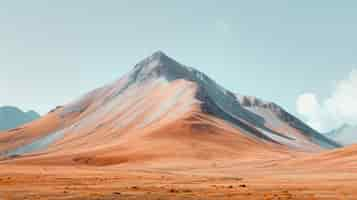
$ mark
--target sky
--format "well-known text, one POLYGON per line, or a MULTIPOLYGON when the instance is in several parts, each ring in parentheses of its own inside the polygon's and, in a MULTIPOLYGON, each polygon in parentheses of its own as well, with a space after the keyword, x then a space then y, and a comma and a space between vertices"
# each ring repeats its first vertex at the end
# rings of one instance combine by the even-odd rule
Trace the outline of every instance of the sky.
POLYGON ((50 1, 44 0, 22 1, 15 0, 0 2, 0 92, 0 105, 13 105, 25 110, 32 109, 44 114, 54 107, 74 100, 81 95, 93 89, 115 80, 132 69, 135 64, 159 49, 183 64, 194 67, 204 72, 226 88, 238 93, 257 96, 266 100, 273 101, 320 131, 325 131, 345 123, 357 123, 357 105, 352 101, 357 89, 357 54, 357 11, 357 1, 299 0, 246 1, 240 0, 216 0, 178 1, 156 0, 149 1, 129 0, 110 0, 96 1, 74 0, 50 1), (348 106, 355 106, 351 111, 348 106))

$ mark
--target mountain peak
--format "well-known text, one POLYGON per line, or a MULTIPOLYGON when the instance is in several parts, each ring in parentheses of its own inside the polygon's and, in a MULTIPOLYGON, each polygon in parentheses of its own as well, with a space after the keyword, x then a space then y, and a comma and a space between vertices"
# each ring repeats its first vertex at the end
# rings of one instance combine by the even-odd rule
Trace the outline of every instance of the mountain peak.
POLYGON ((165 63, 171 61, 172 63, 172 61, 176 62, 176 61, 168 56, 162 51, 161 52, 160 50, 155 52, 148 57, 144 59, 136 65, 154 65, 152 64, 153 62, 155 66, 161 63, 165 63))
POLYGON ((135 65, 134 70, 132 77, 136 80, 144 80, 149 78, 158 77, 164 77, 168 80, 174 80, 180 78, 187 78, 188 75, 189 77, 190 72, 189 68, 179 63, 171 57, 167 56, 164 52, 160 51, 156 51, 150 56, 142 60, 142 61, 135 65))
POLYGON ((155 59, 160 59, 166 57, 168 57, 163 51, 159 50, 155 52, 149 57, 151 57, 155 59))

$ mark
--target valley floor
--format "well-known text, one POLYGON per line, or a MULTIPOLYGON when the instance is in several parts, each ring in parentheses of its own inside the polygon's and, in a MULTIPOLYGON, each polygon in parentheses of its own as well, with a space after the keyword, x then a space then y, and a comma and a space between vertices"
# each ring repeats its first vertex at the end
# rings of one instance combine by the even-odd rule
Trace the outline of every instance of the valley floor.
POLYGON ((357 198, 357 175, 356 170, 338 171, 316 169, 296 169, 281 167, 275 167, 266 165, 252 164, 250 168, 248 162, 243 165, 226 162, 217 162, 206 164, 197 164, 190 166, 183 166, 167 163, 159 165, 141 164, 105 167, 73 166, 45 166, 0 164, 0 199, 12 199, 16 200, 29 199, 74 199, 91 199, 95 200, 116 199, 146 199, 150 200, 179 199, 205 199, 242 199, 246 200, 253 199, 265 200, 304 199, 308 200, 321 199, 335 199, 352 200, 357 198))

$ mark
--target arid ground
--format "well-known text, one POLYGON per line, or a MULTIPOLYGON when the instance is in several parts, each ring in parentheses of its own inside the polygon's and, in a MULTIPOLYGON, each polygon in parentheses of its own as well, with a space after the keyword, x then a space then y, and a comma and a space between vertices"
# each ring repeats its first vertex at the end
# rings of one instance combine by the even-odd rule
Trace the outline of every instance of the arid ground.
POLYGON ((185 165, 180 161, 163 160, 162 162, 148 163, 141 163, 105 167, 101 166, 50 166, 4 164, 0 166, 0 199, 107 199, 232 199, 304 199, 308 200, 319 199, 356 199, 357 169, 338 167, 334 170, 332 165, 327 164, 320 167, 314 164, 302 164, 307 160, 301 160, 302 163, 296 162, 284 162, 284 166, 278 164, 282 161, 265 161, 243 162, 231 160, 204 161, 200 162, 187 160, 185 165))

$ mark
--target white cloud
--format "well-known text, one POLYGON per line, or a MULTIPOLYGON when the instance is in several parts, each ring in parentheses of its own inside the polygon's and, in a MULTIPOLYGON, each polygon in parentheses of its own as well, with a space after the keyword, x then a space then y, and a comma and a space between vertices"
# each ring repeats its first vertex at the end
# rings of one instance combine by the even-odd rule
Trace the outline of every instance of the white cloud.
POLYGON ((335 86, 331 95, 327 98, 319 101, 316 94, 310 93, 306 93, 299 96, 296 103, 297 112, 303 116, 306 120, 309 125, 318 130, 324 132, 340 126, 345 123, 353 124, 357 124, 357 70, 352 70, 347 79, 338 81, 335 86))

